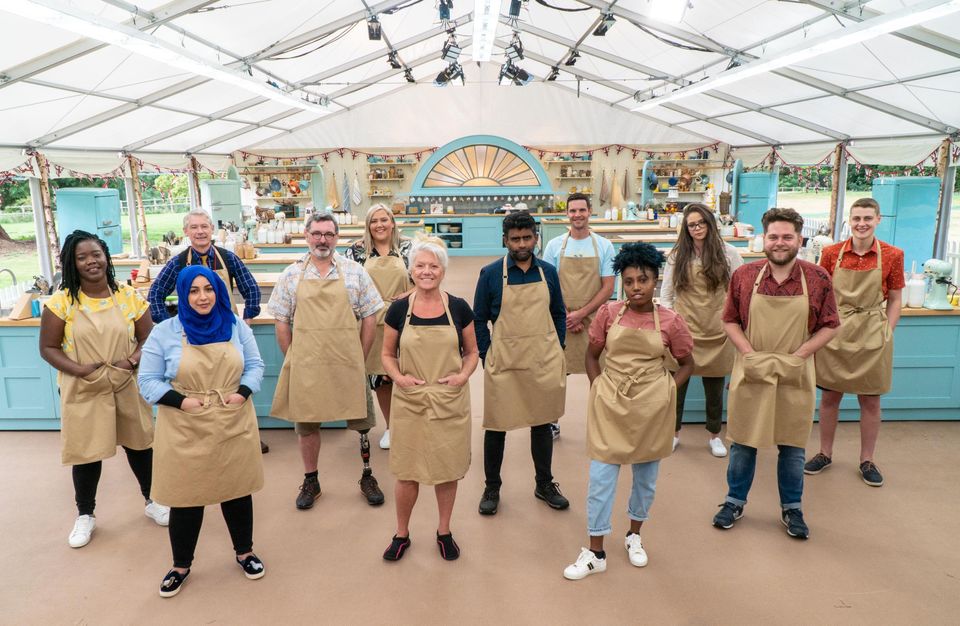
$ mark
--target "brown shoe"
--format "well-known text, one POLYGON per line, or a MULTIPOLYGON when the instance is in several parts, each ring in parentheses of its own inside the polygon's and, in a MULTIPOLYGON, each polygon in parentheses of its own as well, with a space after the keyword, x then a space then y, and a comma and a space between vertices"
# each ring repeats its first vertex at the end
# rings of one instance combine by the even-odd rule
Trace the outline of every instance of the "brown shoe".
POLYGON ((317 478, 305 478, 300 488, 300 492, 296 499, 296 508, 302 510, 310 509, 314 505, 315 499, 321 495, 321 489, 317 478))
POLYGON ((261 453, 264 454, 268 453, 270 449, 268 445, 261 439, 260 441, 260 445, 261 453))
POLYGON ((377 480, 372 474, 372 470, 366 469, 358 482, 362 493, 366 498, 369 504, 373 506, 382 505, 385 500, 383 492, 379 488, 377 480))

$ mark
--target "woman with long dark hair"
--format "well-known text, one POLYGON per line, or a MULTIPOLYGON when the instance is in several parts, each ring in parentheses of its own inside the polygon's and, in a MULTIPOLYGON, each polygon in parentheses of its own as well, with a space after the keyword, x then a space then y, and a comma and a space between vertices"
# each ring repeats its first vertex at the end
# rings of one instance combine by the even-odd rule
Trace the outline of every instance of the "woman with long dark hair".
POLYGON ((60 256, 63 278, 59 289, 47 303, 41 317, 40 354, 58 372, 61 406, 62 464, 71 465, 78 516, 68 540, 70 547, 79 548, 89 543, 96 525, 95 509, 97 489, 102 469, 102 460, 115 455, 117 445, 122 446, 145 499, 145 514, 163 527, 168 524, 169 509, 151 501, 153 422, 150 409, 140 397, 135 376, 143 344, 152 329, 147 302, 131 287, 117 283, 107 244, 93 233, 77 230, 66 237, 60 256))
MULTIPOLYGON (((722 240, 713 213, 704 204, 692 203, 685 206, 681 227, 676 244, 668 256, 665 268, 660 302, 664 306, 674 309, 684 317, 694 338, 694 376, 701 377, 706 400, 706 428, 709 434, 708 444, 712 454, 717 457, 725 457, 727 451, 719 435, 722 423, 724 377, 731 373, 735 351, 727 339, 721 317, 731 274, 744 263, 737 249, 722 240)), ((673 442, 674 449, 678 446, 685 398, 689 383, 678 385, 676 430, 673 442)))
POLYGON ((253 511, 252 494, 263 486, 263 470, 256 415, 250 395, 259 390, 265 369, 252 330, 234 314, 226 285, 215 272, 199 264, 183 268, 177 278, 178 316, 159 323, 144 347, 144 357, 140 375, 141 394, 151 403, 158 405, 154 492, 153 497, 171 507, 169 532, 173 555, 173 568, 164 576, 159 593, 163 598, 178 594, 190 571, 206 505, 219 504, 233 543, 236 561, 248 579, 260 579, 265 573, 264 565, 253 552, 253 511))

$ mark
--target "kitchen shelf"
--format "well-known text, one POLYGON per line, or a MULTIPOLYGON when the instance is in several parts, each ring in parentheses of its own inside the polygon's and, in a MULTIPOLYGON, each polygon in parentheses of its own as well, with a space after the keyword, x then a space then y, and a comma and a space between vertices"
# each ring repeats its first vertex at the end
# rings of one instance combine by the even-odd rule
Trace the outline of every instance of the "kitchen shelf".
POLYGON ((408 180, 405 178, 369 178, 366 180, 373 182, 379 182, 383 181, 390 182, 395 182, 408 180))
POLYGON ((368 161, 367 164, 371 167, 380 167, 394 165, 413 165, 417 162, 409 161, 381 162, 374 163, 368 161))
MULTIPOLYGON (((698 195, 702 196, 707 191, 705 190, 701 191, 677 191, 678 195, 698 195)), ((653 194, 656 195, 667 195, 670 193, 667 191, 654 191, 653 194)))
POLYGON ((394 194, 390 193, 385 194, 379 193, 368 193, 368 197, 373 198, 382 198, 393 197, 394 194))
POLYGON ((264 201, 297 200, 309 200, 310 196, 303 195, 299 196, 282 196, 278 197, 268 196, 257 197, 257 201, 264 201))
POLYGON ((555 164, 560 163, 564 164, 583 163, 592 163, 592 160, 570 159, 572 160, 545 160, 544 163, 549 164, 555 164))
POLYGON ((557 178, 559 180, 593 180, 593 176, 562 176, 557 178))
POLYGON ((309 173, 313 172, 313 166, 248 166, 239 170, 239 174, 244 175, 250 175, 276 173, 280 174, 301 173, 309 173))
POLYGON ((712 165, 716 167, 721 167, 725 161, 712 159, 695 159, 673 160, 647 159, 643 161, 648 161, 656 167, 658 165, 681 165, 685 164, 698 165, 712 165))

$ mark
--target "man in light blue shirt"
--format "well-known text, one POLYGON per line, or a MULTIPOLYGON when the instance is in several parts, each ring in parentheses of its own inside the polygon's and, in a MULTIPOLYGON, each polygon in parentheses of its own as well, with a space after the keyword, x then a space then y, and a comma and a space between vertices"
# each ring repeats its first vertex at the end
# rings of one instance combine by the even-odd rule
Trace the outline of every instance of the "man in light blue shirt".
MULTIPOLYGON (((590 197, 584 194, 574 193, 567 197, 566 211, 570 226, 568 234, 552 239, 545 248, 542 259, 558 268, 563 300, 567 308, 566 326, 567 336, 565 348, 567 374, 585 373, 585 358, 588 341, 588 328, 597 309, 611 298, 614 287, 614 275, 613 266, 614 248, 610 241, 591 232, 589 226, 591 211, 590 197)), ((559 436, 559 426, 555 423, 552 427, 554 439, 559 436)))

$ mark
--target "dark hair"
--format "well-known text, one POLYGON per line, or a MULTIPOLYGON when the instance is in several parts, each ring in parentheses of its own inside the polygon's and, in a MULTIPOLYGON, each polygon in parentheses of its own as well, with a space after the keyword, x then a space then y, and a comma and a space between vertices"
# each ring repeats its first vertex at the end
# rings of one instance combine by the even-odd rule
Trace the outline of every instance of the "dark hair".
POLYGON ((62 270, 62 279, 59 288, 67 290, 69 301, 79 302, 78 297, 81 285, 81 281, 76 262, 76 249, 79 243, 86 241, 94 241, 100 246, 106 258, 107 268, 106 275, 108 285, 112 292, 120 291, 116 281, 114 268, 108 247, 105 241, 93 234, 82 230, 76 230, 67 236, 60 254, 60 263, 62 270))
POLYGON ((792 224, 799 235, 801 233, 804 222, 803 218, 794 209, 786 208, 771 208, 763 214, 761 219, 764 233, 767 232, 769 224, 776 222, 788 222, 792 224))
POLYGON ((305 233, 313 223, 320 222, 330 222, 334 225, 335 233, 339 234, 339 225, 336 219, 332 214, 324 212, 314 212, 305 220, 304 229, 305 233))
POLYGON ((873 209, 878 216, 880 213, 880 208, 879 204, 875 199, 867 197, 863 197, 865 198, 860 198, 854 201, 850 207, 851 211, 855 208, 869 208, 873 209))
POLYGON ((636 242, 623 245, 612 261, 615 274, 622 274, 625 269, 632 267, 651 270, 657 278, 665 259, 664 254, 652 244, 641 242, 636 242))
POLYGON ((586 202, 588 209, 592 209, 591 199, 589 195, 577 192, 568 195, 566 201, 566 205, 568 208, 572 201, 578 200, 582 200, 586 202))
POLYGON ((503 234, 506 238, 510 230, 523 230, 530 229, 536 236, 537 232, 537 224, 529 212, 525 211, 517 211, 509 214, 504 218, 502 224, 503 234))
POLYGON ((693 238, 686 226, 688 216, 695 213, 701 216, 707 231, 701 255, 701 271, 706 279, 709 287, 713 292, 726 287, 730 280, 731 272, 724 248, 724 243, 719 233, 714 215, 707 206, 701 203, 690 203, 684 208, 681 226, 677 241, 670 254, 674 260, 675 268, 673 275, 673 284, 675 291, 680 292, 692 287, 692 275, 690 271, 695 257, 695 247, 693 238))

